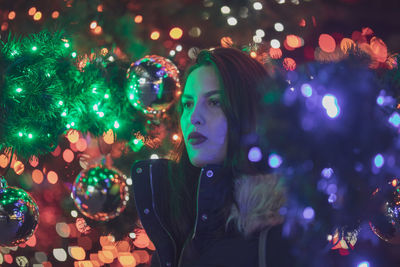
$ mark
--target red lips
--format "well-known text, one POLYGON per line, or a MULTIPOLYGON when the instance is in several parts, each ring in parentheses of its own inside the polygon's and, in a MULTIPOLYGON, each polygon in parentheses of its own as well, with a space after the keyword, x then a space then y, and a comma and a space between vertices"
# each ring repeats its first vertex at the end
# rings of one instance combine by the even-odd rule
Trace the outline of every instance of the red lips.
POLYGON ((189 134, 188 139, 189 144, 193 145, 197 145, 202 143, 206 141, 208 138, 198 132, 193 132, 189 134))

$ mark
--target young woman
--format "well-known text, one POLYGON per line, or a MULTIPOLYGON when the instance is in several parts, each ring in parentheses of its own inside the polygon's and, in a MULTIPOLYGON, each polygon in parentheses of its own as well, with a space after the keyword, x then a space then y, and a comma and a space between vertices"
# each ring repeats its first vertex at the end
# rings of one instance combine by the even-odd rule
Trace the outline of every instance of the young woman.
POLYGON ((280 225, 283 220, 278 211, 285 201, 283 189, 277 175, 269 174, 256 163, 249 161, 248 156, 249 148, 256 145, 259 139, 261 99, 268 90, 272 80, 262 65, 241 51, 231 48, 217 48, 200 52, 195 64, 188 71, 185 86, 178 109, 182 141, 177 151, 175 160, 148 160, 135 163, 132 170, 134 197, 141 222, 148 235, 156 247, 151 266, 225 266, 229 267, 272 266, 285 266, 293 263, 288 262, 288 252, 280 233, 280 225))

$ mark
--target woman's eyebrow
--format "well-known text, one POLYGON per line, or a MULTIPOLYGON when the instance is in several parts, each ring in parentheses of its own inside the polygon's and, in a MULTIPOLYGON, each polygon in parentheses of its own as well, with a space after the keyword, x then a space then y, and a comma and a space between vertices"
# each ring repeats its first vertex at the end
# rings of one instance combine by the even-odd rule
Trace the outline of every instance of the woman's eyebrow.
MULTIPOLYGON (((215 94, 219 94, 223 91, 221 90, 214 90, 207 92, 203 94, 204 97, 208 97, 213 95, 215 94)), ((187 94, 183 94, 182 97, 183 98, 193 99, 194 97, 191 95, 187 94)))
POLYGON ((215 94, 219 94, 223 91, 221 90, 214 90, 204 93, 204 96, 207 97, 211 96, 215 94))

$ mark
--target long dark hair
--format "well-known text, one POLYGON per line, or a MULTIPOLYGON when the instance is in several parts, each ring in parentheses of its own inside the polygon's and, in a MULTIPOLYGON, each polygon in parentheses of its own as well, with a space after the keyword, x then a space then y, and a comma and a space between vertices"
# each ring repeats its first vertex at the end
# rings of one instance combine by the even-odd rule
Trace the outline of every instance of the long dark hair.
MULTIPOLYGON (((189 68, 185 75, 185 79, 196 69, 202 66, 213 66, 217 72, 224 89, 221 96, 222 108, 228 122, 228 143, 227 156, 223 165, 223 171, 233 179, 241 174, 254 174, 260 171, 257 166, 247 160, 247 150, 258 142, 257 123, 260 115, 260 100, 269 86, 271 79, 263 65, 243 52, 233 48, 216 48, 208 50, 202 50, 198 55, 195 63, 189 68)), ((200 170, 190 163, 182 135, 172 158, 177 162, 176 168, 170 168, 169 178, 173 193, 171 195, 169 203, 170 219, 170 225, 179 247, 181 247, 194 223, 197 180, 200 170)), ((178 102, 175 115, 178 122, 182 113, 181 101, 178 102)), ((226 208, 233 203, 231 198, 226 208)), ((176 125, 180 128, 179 123, 176 125)))

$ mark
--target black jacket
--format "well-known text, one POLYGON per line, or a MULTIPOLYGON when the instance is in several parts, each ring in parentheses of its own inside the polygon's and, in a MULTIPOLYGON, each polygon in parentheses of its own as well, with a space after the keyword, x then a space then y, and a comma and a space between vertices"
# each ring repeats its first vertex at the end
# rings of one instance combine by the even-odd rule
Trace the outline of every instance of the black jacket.
POLYGON ((165 221, 160 215, 165 213, 160 210, 162 196, 168 188, 166 176, 168 172, 168 159, 138 161, 133 165, 132 172, 134 197, 141 222, 147 234, 156 247, 156 251, 152 258, 152 266, 193 267, 219 266, 224 267, 258 267, 290 266, 287 242, 281 237, 281 226, 270 227, 266 218, 267 211, 259 216, 260 207, 254 208, 256 197, 260 192, 260 184, 265 182, 265 177, 254 179, 248 176, 234 186, 231 177, 221 177, 220 167, 208 165, 201 169, 197 191, 197 205, 196 220, 190 236, 181 251, 177 251, 175 242, 165 221), (231 216, 236 223, 230 223, 228 229, 224 228, 226 220, 220 211, 230 193, 239 203, 239 210, 232 209, 231 216), (222 236, 220 233, 221 225, 224 230, 222 236), (239 224, 243 227, 235 227, 239 224))

